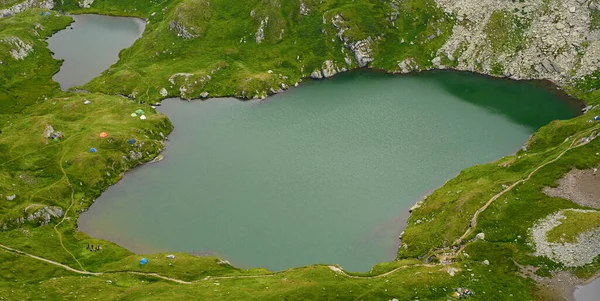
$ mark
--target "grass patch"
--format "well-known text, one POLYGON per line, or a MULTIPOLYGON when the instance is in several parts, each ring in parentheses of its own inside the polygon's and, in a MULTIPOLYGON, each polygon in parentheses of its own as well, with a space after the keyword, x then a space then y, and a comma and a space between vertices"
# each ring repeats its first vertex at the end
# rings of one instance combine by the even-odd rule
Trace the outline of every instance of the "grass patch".
POLYGON ((495 53, 507 52, 508 53, 515 53, 524 48, 526 40, 524 34, 530 23, 530 21, 520 18, 513 13, 503 10, 499 10, 493 12, 484 30, 488 42, 495 53))
POLYGON ((562 223, 548 232, 547 237, 548 242, 569 243, 576 243, 580 235, 589 231, 596 231, 600 229, 600 212, 586 212, 566 211, 562 214, 567 218, 562 220, 562 223))
POLYGON ((600 29, 600 11, 598 10, 590 10, 590 28, 591 30, 595 30, 600 29))

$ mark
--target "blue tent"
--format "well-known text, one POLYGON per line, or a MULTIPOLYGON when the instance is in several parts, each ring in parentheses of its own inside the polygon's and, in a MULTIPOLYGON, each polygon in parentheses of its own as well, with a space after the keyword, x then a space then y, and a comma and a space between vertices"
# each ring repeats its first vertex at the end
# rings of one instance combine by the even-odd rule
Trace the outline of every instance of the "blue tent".
POLYGON ((44 14, 44 12, 40 12, 40 16, 43 16, 44 14))
POLYGON ((600 121, 600 116, 595 116, 594 119, 596 121, 600 121))
POLYGON ((98 151, 97 150, 96 148, 91 148, 90 151, 90 153, 94 153, 98 151))
POLYGON ((132 138, 128 140, 127 143, 129 144, 133 144, 137 141, 136 140, 132 138))
POLYGON ((142 265, 145 265, 148 261, 146 258, 142 258, 140 261, 141 266, 142 265))
POLYGON ((46 16, 50 16, 52 14, 50 12, 46 12, 46 16))

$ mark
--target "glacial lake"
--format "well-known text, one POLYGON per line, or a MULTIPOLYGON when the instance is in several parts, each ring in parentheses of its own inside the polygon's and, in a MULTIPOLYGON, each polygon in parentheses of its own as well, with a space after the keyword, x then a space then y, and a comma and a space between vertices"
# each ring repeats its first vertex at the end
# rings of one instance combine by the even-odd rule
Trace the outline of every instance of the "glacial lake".
POLYGON ((535 130, 555 119, 567 119, 576 115, 580 108, 545 88, 529 83, 494 79, 468 73, 450 72, 433 72, 404 76, 394 76, 372 72, 350 72, 324 81, 311 81, 263 101, 241 101, 229 98, 198 101, 165 100, 159 110, 170 118, 175 126, 162 162, 145 165, 126 174, 123 180, 108 189, 79 220, 79 229, 92 236, 109 240, 138 253, 178 252, 218 256, 241 268, 264 267, 275 271, 317 263, 338 264, 349 271, 368 271, 375 263, 394 260, 402 230, 410 207, 466 167, 493 161, 517 151, 535 130))
POLYGON ((118 61, 120 51, 131 46, 144 33, 145 23, 142 19, 93 15, 73 15, 74 22, 66 29, 58 32, 48 39, 48 43, 55 59, 65 59, 58 73, 54 75, 53 79, 60 84, 63 91, 75 86, 83 85, 101 74, 105 70, 118 61))

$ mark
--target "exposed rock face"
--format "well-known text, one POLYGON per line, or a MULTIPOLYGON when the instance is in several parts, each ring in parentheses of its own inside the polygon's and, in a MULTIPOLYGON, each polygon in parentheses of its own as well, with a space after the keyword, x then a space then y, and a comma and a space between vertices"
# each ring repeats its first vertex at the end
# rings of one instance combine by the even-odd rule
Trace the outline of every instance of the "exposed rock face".
POLYGON ((197 37, 193 34, 182 24, 173 20, 169 24, 169 29, 175 32, 176 32, 177 36, 181 37, 185 39, 191 39, 195 37, 197 37))
POLYGON ((339 39, 343 42, 345 46, 353 52, 358 63, 359 67, 367 67, 370 62, 374 61, 372 53, 372 45, 373 41, 371 37, 361 40, 357 41, 353 41, 345 34, 348 29, 345 23, 344 17, 338 14, 333 17, 331 21, 335 28, 338 30, 337 35, 339 39))
POLYGON ((439 6, 447 12, 456 15, 459 22, 454 26, 452 35, 438 52, 438 56, 457 60, 456 69, 502 75, 517 79, 549 79, 559 84, 568 83, 570 79, 588 75, 600 67, 600 32, 590 30, 590 10, 599 1, 574 0, 552 1, 533 0, 525 1, 467 0, 436 0, 439 6), (496 49, 492 46, 494 37, 487 36, 494 29, 487 28, 494 15, 502 14, 504 20, 515 20, 514 34, 507 39, 521 39, 513 49, 496 49))
POLYGON ((316 70, 311 73, 311 78, 316 79, 322 79, 323 77, 322 72, 320 70, 316 70))
POLYGON ((330 60, 328 60, 324 62, 323 67, 323 76, 327 78, 327 77, 331 77, 338 73, 340 71, 338 67, 330 60))
POLYGON ((159 93, 161 93, 159 94, 163 97, 166 97, 168 95, 168 91, 164 88, 162 88, 159 93))
POLYGON ((20 39, 16 37, 10 37, 0 41, 7 44, 12 48, 9 52, 12 58, 16 60, 22 60, 26 58, 32 51, 33 53, 33 46, 30 44, 24 42, 20 39))
POLYGON ((256 43, 260 44, 264 39, 264 28, 268 23, 269 19, 268 15, 263 21, 262 19, 259 27, 255 35, 255 39, 256 43))
POLYGON ((344 67, 340 68, 331 60, 327 60, 323 63, 322 68, 322 70, 316 70, 311 73, 311 78, 317 79, 328 78, 333 76, 341 72, 345 72, 348 70, 344 67))
POLYGON ((407 58, 398 64, 401 73, 408 73, 415 70, 419 70, 419 66, 418 65, 413 58, 407 58))
POLYGON ((94 0, 81 0, 83 1, 79 1, 79 3, 78 3, 81 8, 90 8, 91 6, 94 2, 94 0))
POLYGON ((535 246, 537 256, 544 256, 561 263, 569 267, 573 267, 582 266, 593 262, 594 258, 600 254, 600 230, 594 229, 581 234, 575 243, 547 242, 547 233, 554 228, 560 225, 565 217, 563 213, 566 210, 578 212, 596 212, 591 210, 569 209, 558 212, 547 217, 535 224, 531 231, 532 238, 535 246))
POLYGON ((22 12, 30 8, 40 8, 50 10, 54 7, 54 0, 27 0, 6 9, 0 10, 0 18, 8 17, 22 12))
POLYGON ((34 212, 26 217, 26 220, 30 222, 37 222, 40 226, 48 225, 53 217, 58 219, 62 217, 64 213, 62 208, 53 206, 49 207, 50 206, 45 206, 45 207, 34 212))
POLYGON ((350 48, 354 53, 360 68, 365 67, 371 62, 375 60, 372 56, 372 52, 371 45, 372 41, 371 37, 366 38, 368 39, 360 40, 353 44, 350 48))
POLYGON ((46 138, 50 138, 52 134, 53 133, 55 132, 54 127, 53 129, 52 125, 47 125, 45 129, 44 128, 43 137, 46 138))
POLYGON ((309 14, 310 10, 310 8, 306 6, 306 4, 302 1, 300 1, 300 7, 299 12, 300 14, 305 16, 309 14))

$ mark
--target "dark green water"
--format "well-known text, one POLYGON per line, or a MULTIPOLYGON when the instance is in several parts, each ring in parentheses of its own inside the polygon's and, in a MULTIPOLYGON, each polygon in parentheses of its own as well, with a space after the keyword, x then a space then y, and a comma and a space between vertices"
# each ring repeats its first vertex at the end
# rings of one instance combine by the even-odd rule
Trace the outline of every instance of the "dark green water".
POLYGON ((166 159, 158 164, 147 165, 128 173, 122 181, 108 189, 79 221, 80 229, 93 236, 108 239, 137 252, 180 251, 217 255, 240 267, 266 267, 273 270, 318 263, 337 263, 350 271, 367 271, 375 263, 394 259, 408 209, 424 196, 466 167, 494 160, 517 151, 536 129, 552 120, 572 117, 579 111, 548 91, 530 84, 491 79, 470 74, 442 72, 400 77, 361 72, 342 75, 332 80, 312 82, 260 102, 241 102, 234 99, 216 99, 190 102, 173 99, 164 101, 160 110, 170 117, 176 127, 165 152, 166 159))

